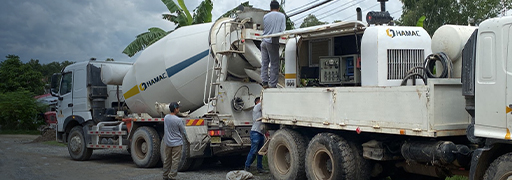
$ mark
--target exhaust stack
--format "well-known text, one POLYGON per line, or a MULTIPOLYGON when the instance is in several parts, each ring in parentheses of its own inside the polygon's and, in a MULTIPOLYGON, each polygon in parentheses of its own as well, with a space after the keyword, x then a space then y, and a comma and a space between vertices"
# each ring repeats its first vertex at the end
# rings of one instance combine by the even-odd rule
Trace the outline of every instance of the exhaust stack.
POLYGON ((362 21, 362 11, 360 7, 358 7, 356 8, 357 16, 357 21, 362 21))
POLYGON ((385 3, 389 0, 377 0, 380 2, 381 6, 381 12, 385 12, 386 11, 386 7, 385 3))

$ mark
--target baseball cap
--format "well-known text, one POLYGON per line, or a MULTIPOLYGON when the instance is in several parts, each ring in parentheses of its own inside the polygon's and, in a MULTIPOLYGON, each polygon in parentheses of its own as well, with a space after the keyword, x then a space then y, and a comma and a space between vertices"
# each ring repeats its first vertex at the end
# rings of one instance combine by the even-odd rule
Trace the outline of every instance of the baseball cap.
POLYGON ((173 110, 180 107, 179 102, 172 102, 169 104, 169 108, 171 112, 175 111, 173 110))

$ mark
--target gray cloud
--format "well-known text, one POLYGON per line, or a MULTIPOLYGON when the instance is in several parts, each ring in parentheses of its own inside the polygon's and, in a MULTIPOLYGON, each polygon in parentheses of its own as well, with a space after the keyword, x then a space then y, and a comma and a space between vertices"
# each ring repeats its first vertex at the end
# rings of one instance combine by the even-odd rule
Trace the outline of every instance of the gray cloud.
MULTIPOLYGON (((5 59, 5 55, 12 54, 18 55, 25 62, 31 59, 39 59, 41 63, 48 63, 54 61, 82 61, 94 57, 100 60, 113 57, 116 61, 134 61, 138 56, 130 58, 120 52, 137 36, 151 27, 159 27, 165 30, 170 30, 174 28, 174 24, 162 19, 161 14, 169 12, 164 4, 159 0, 74 0, 59 1, 51 0, 4 0, 0 9, 0 61, 5 59)), ((214 8, 212 12, 215 19, 230 9, 247 0, 213 0, 214 8)), ((314 1, 315 0, 287 0, 284 10, 290 10, 314 1)), ((330 22, 353 14, 355 7, 321 20, 330 22)), ((269 0, 250 0, 251 4, 258 8, 268 9, 269 0)), ((199 5, 200 0, 187 0, 186 4, 190 11, 199 5)), ((340 0, 316 13, 320 14, 330 10, 344 2, 340 0)), ((391 13, 394 7, 401 8, 401 3, 396 0, 391 0, 388 6, 391 13), (394 3, 399 5, 390 5, 394 3)), ((368 7, 376 3, 376 0, 366 0, 359 6, 368 7)))

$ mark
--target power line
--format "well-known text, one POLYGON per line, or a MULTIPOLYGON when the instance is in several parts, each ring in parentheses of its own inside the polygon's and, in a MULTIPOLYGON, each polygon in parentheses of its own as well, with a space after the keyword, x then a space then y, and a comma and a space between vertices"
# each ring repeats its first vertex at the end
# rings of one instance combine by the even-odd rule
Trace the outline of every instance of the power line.
MULTIPOLYGON (((299 20, 302 19, 306 17, 310 14, 315 14, 313 13, 317 12, 322 9, 326 7, 329 7, 327 6, 323 6, 319 8, 314 11, 313 11, 306 15, 300 17, 295 20, 299 20)), ((339 0, 333 0, 335 1, 331 1, 330 3, 333 3, 339 0)))
POLYGON ((312 1, 314 2, 303 4, 305 5, 300 6, 288 11, 288 12, 292 12, 297 10, 308 6, 312 4, 310 3, 313 3, 320 1, 321 0, 315 0, 317 1, 312 1))
MULTIPOLYGON (((317 19, 321 19, 317 17, 327 13, 328 12, 330 12, 335 9, 340 8, 350 3, 350 1, 346 3, 344 3, 340 6, 338 6, 317 16, 316 15, 317 19)), ((298 19, 297 19, 293 22, 296 23, 301 22, 302 19, 302 21, 305 19, 300 18, 298 19)), ((366 0, 360 0, 362 1, 358 1, 361 2, 366 0)), ((305 17, 308 15, 304 16, 305 17)))
POLYGON ((287 16, 290 17, 291 17, 299 14, 310 10, 319 6, 321 6, 333 0, 326 0, 323 2, 321 2, 305 9, 301 10, 297 12, 291 13, 287 16))
POLYGON ((357 2, 356 2, 353 4, 347 7, 341 9, 335 12, 334 12, 322 17, 319 16, 322 16, 322 15, 327 13, 329 12, 324 13, 320 15, 319 14, 318 20, 319 18, 319 20, 330 16, 336 14, 349 8, 355 6, 355 5, 360 3, 364 1, 367 1, 365 0, 361 0, 357 2))

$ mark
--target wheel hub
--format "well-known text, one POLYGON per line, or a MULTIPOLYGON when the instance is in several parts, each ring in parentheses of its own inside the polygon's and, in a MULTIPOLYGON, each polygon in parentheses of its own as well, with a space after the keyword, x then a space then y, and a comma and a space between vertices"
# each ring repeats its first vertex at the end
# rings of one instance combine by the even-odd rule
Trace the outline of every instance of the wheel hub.
POLYGON ((291 165, 291 157, 289 149, 284 145, 279 145, 276 150, 276 153, 274 157, 276 157, 275 166, 277 170, 278 170, 280 174, 285 174, 288 172, 291 165))
POLYGON ((69 146, 73 152, 79 152, 81 150, 81 146, 82 142, 80 138, 81 137, 75 136, 73 136, 70 141, 69 144, 69 146))
POLYGON ((146 154, 148 150, 147 143, 148 142, 143 142, 141 146, 141 149, 142 153, 146 154))
POLYGON ((332 158, 331 154, 327 151, 323 150, 320 150, 315 153, 313 160, 313 170, 316 177, 316 179, 331 179, 332 177, 333 167, 332 158))

